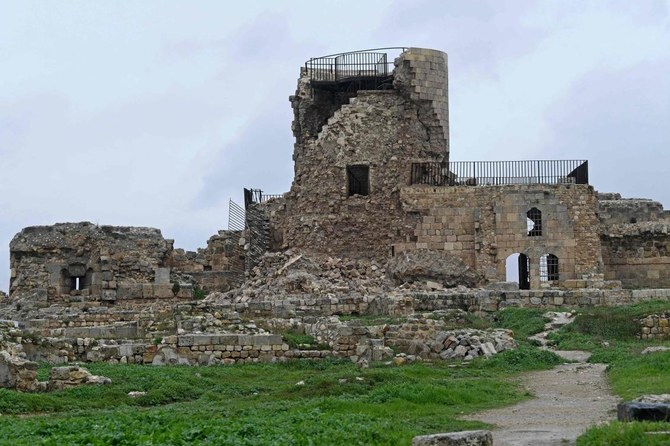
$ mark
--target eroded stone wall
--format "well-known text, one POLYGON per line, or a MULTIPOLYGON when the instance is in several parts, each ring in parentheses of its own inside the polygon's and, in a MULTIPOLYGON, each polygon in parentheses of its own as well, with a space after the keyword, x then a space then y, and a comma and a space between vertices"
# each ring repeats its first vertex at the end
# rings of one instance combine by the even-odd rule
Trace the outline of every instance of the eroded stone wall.
POLYGON ((602 253, 606 268, 606 278, 619 280, 625 288, 670 288, 670 224, 662 222, 648 222, 642 223, 618 225, 607 227, 602 235, 602 253))
POLYGON ((273 226, 282 228, 283 246, 353 257, 388 257, 392 243, 402 240, 413 231, 414 221, 400 209, 399 189, 410 182, 410 162, 415 161, 448 161, 446 54, 437 51, 409 49, 398 60, 392 90, 357 91, 347 102, 340 101, 340 96, 333 96, 333 107, 324 112, 321 104, 325 93, 309 83, 309 73, 304 71, 298 83, 298 90, 291 100, 295 116, 293 126, 296 142, 294 151, 295 175, 291 190, 285 197, 285 209, 275 215, 285 217, 280 221, 273 219, 273 226), (364 166, 368 171, 367 194, 351 194, 348 186, 351 166, 364 166), (322 125, 314 125, 319 119, 322 125))
POLYGON ((668 219, 668 214, 663 208, 661 203, 650 199, 630 198, 622 198, 620 194, 614 193, 600 193, 598 196, 598 211, 601 222, 605 225, 614 225, 645 222, 652 221, 660 221, 668 219))
POLYGON ((668 250, 670 242, 670 219, 660 203, 649 199, 625 199, 619 194, 599 194, 599 216, 601 223, 600 233, 602 248, 602 255, 605 266, 605 279, 619 280, 625 288, 670 288, 670 254, 668 250))
POLYGON ((240 274, 230 274, 236 271, 243 271, 244 259, 238 256, 239 233, 223 231, 209 239, 207 248, 195 253, 173 248, 173 241, 164 239, 159 230, 153 228, 101 226, 86 222, 24 228, 10 243, 10 261, 11 267, 10 296, 12 301, 22 300, 27 305, 45 306, 55 303, 94 301, 111 304, 121 301, 140 299, 192 298, 194 288, 198 287, 213 291, 229 289, 232 282, 240 280, 240 274))

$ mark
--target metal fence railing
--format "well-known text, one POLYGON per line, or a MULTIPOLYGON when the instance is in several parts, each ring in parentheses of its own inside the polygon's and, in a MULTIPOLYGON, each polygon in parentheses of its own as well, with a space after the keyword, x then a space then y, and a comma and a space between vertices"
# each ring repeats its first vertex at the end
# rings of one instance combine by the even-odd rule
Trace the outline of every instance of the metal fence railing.
POLYGON ((243 231, 246 225, 245 221, 246 219, 245 210, 239 205, 230 199, 229 200, 229 211, 228 226, 228 230, 235 231, 243 231))
POLYGON ((524 161, 472 161, 411 163, 411 184, 422 184, 436 186, 450 186, 461 185, 474 186, 497 185, 530 184, 588 184, 588 160, 526 160, 524 161))
POLYGON ((407 49, 403 47, 382 48, 342 53, 319 57, 309 59, 304 65, 312 81, 333 82, 356 78, 386 78, 392 74, 394 57, 407 49))
POLYGON ((250 189, 244 188, 244 194, 245 208, 249 209, 248 208, 250 204, 257 203, 264 203, 272 199, 275 199, 283 197, 283 194, 266 194, 260 189, 250 189))

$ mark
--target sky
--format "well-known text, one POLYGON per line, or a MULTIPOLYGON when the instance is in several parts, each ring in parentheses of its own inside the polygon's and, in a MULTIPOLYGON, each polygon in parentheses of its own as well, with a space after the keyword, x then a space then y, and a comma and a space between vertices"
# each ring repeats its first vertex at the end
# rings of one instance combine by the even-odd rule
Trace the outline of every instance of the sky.
POLYGON ((590 182, 598 191, 655 199, 670 207, 670 0, 532 1, 466 0, 208 1, 64 1, 0 0, 0 290, 9 289, 9 242, 23 227, 68 222, 89 221, 97 224, 157 227, 179 247, 191 250, 205 246, 208 237, 227 227, 229 199, 242 204, 242 187, 261 188, 268 194, 288 191, 293 175, 290 95, 294 93, 300 68, 309 57, 362 49, 394 46, 434 48, 448 53, 451 160, 589 159, 590 182))

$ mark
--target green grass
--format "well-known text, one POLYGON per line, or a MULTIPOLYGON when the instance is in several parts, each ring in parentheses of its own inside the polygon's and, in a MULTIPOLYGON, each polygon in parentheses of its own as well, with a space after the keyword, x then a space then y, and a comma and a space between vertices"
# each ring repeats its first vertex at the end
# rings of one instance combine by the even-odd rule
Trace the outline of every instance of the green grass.
POLYGON ((514 333, 516 340, 523 340, 532 335, 543 331, 546 320, 542 315, 546 312, 542 310, 526 308, 507 308, 497 313, 495 317, 495 326, 498 327, 511 329, 514 333))
POLYGON ((127 365, 88 364, 90 372, 113 378, 110 386, 83 387, 45 394, 29 394, 0 389, 0 444, 23 445, 83 445, 298 444, 409 444, 413 436, 443 431, 482 428, 484 424, 457 418, 462 414, 513 403, 529 397, 512 379, 519 370, 551 367, 554 361, 527 348, 520 353, 505 352, 494 359, 479 358, 466 367, 449 368, 447 363, 425 364, 417 363, 400 367, 374 364, 369 369, 359 369, 348 360, 293 361, 285 364, 254 364, 229 367, 158 367, 127 365), (146 391, 148 395, 134 399, 127 396, 129 391, 146 391))
POLYGON ((625 423, 615 422, 607 425, 596 427, 589 430, 577 439, 577 446, 657 446, 670 444, 670 433, 668 433, 668 423, 659 423, 643 422, 625 423), (653 434, 653 432, 658 432, 658 434, 653 434))

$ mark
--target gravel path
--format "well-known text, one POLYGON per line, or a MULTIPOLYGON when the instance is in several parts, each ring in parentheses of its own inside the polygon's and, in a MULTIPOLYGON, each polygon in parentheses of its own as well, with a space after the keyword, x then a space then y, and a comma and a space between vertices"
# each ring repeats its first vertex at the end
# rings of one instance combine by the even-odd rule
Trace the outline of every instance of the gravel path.
POLYGON ((528 445, 538 446, 561 445, 574 445, 577 437, 592 425, 615 418, 617 399, 611 393, 605 377, 606 364, 589 364, 585 363, 589 356, 588 352, 554 352, 568 359, 582 362, 559 365, 551 370, 530 373, 523 375, 523 384, 536 398, 510 407, 491 410, 468 416, 467 419, 482 421, 496 426, 493 430, 494 446, 515 446, 528 445))

